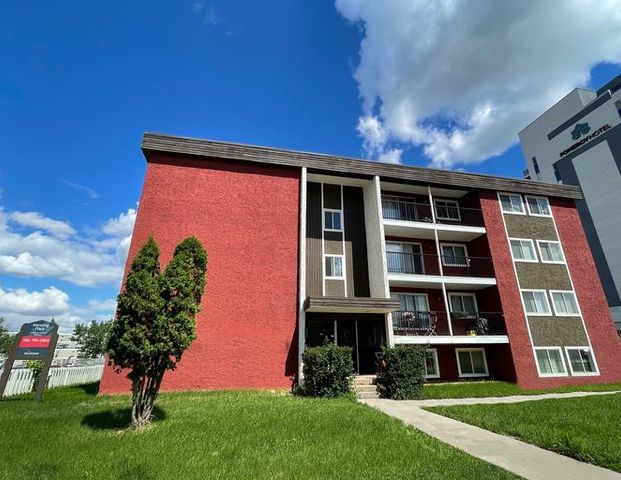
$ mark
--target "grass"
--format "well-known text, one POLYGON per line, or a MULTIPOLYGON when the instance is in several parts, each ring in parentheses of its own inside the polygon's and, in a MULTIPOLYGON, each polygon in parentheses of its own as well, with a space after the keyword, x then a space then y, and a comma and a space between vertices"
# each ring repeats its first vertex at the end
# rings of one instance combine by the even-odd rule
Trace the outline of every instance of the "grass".
POLYGON ((621 424, 621 394, 532 401, 514 404, 470 405, 427 408, 432 412, 447 416, 485 429, 519 438, 525 441, 570 457, 616 471, 621 473, 621 444, 620 440, 621 424))
POLYGON ((467 398, 498 397, 516 395, 532 395, 550 393, 564 393, 580 391, 617 391, 621 390, 621 383, 607 384, 599 384, 575 386, 571 386, 542 390, 529 390, 520 388, 517 384, 500 381, 476 381, 474 382, 465 382, 438 384, 426 384, 423 391, 423 399, 430 399, 455 398, 467 398))
POLYGON ((73 387, 48 391, 43 403, 35 403, 31 397, 10 398, 0 403, 0 479, 147 479, 324 479, 423 479, 516 479, 512 474, 450 447, 375 410, 348 399, 313 399, 250 391, 163 394, 158 401, 157 419, 149 429, 139 432, 126 429, 130 414, 128 397, 96 397, 93 384, 87 388, 73 387))

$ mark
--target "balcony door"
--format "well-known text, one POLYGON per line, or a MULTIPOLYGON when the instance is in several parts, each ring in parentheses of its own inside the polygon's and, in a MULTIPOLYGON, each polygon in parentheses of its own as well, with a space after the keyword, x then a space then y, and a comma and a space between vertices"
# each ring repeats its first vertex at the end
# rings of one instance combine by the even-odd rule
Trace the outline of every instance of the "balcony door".
POLYGON ((452 313, 463 314, 473 314, 477 312, 476 298, 475 294, 469 293, 449 293, 449 301, 452 313))
POLYGON ((421 244, 415 243, 386 242, 387 261, 388 271, 395 273, 424 274, 424 267, 421 244))
POLYGON ((428 297, 427 294, 394 294, 392 295, 395 300, 399 300, 400 304, 400 311, 425 312, 429 311, 428 297))

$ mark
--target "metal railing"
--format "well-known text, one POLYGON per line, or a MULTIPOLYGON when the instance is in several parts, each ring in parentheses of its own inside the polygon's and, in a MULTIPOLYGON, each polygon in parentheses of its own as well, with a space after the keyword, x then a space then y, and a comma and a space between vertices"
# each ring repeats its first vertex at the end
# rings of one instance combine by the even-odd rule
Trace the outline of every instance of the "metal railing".
POLYGON ((449 315, 442 311, 396 311, 392 313, 393 335, 404 336, 426 336, 435 335, 446 336, 450 335, 449 322, 450 320, 453 334, 454 335, 482 336, 491 335, 506 335, 506 330, 502 313, 496 312, 479 312, 457 313, 453 312, 449 315))
POLYGON ((494 272, 491 258, 487 257, 476 257, 452 255, 445 255, 441 256, 430 254, 404 253, 397 252, 387 252, 387 268, 389 273, 399 273, 429 275, 440 275, 439 261, 441 258, 443 274, 447 276, 490 277, 494 277, 494 272))
MULTIPOLYGON (((382 198, 382 213, 384 219, 424 222, 433 222, 433 217, 431 209, 431 205, 422 203, 382 198)), ((481 209, 450 206, 436 206, 434 208, 436 223, 454 225, 477 226, 484 226, 483 214, 481 209)))
POLYGON ((503 313, 498 312, 462 312, 464 313, 451 312, 451 323, 454 335, 506 335, 506 330, 503 313))

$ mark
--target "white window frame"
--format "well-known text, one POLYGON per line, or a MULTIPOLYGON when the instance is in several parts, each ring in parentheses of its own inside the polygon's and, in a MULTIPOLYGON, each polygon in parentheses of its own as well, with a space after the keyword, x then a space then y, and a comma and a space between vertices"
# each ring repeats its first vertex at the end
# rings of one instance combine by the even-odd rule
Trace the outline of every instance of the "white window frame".
POLYGON ((552 310, 550 306, 550 299, 548 298, 547 291, 543 289, 520 289, 520 294, 526 316, 552 316, 552 310), (526 310, 526 303, 523 296, 524 293, 536 293, 539 292, 543 293, 546 302, 547 310, 545 313, 531 313, 526 310))
MULTIPOLYGON (((436 373, 438 374, 428 375, 426 370, 425 372, 425 379, 437 379, 441 378, 439 364, 439 360, 438 353, 436 348, 427 348, 426 353, 430 351, 433 355, 436 373)), ((425 365, 426 367, 426 362, 425 365)))
POLYGON ((578 302, 577 296, 573 290, 550 290, 550 298, 554 312, 555 316, 562 317, 581 317, 581 311, 578 302), (573 294, 575 304, 577 309, 577 313, 571 313, 557 312, 556 307, 554 300, 554 293, 565 294, 573 294))
POLYGON ((535 361, 539 377, 566 377, 569 375, 566 363, 566 359, 562 347, 557 347, 549 346, 547 347, 534 347, 535 357, 535 361), (563 367, 563 373, 542 373, 538 360, 536 352, 540 350, 546 351, 553 350, 558 352, 561 359, 561 363, 563 367))
POLYGON ((538 252, 542 263, 549 264, 556 264, 563 265, 566 263, 564 253, 560 241, 550 240, 536 240, 538 252), (543 243, 558 244, 560 253, 561 253, 562 260, 558 261, 552 260, 545 260, 542 252, 541 245, 543 243))
POLYGON ((455 350, 458 369, 460 379, 461 378, 489 377, 489 372, 485 349, 483 348, 456 348, 455 350), (467 374, 463 374, 461 370, 461 365, 459 359, 459 352, 471 352, 474 351, 480 351, 483 355, 483 359, 485 367, 485 374, 477 373, 467 374))
POLYGON ((479 312, 478 307, 476 296, 476 294, 471 292, 449 292, 448 295, 448 301, 450 313, 470 313, 468 312, 456 312, 454 311, 452 306, 451 297, 456 296, 463 297, 467 296, 473 298, 474 308, 475 306, 475 312, 479 312))
POLYGON ((340 254, 325 254, 324 257, 324 265, 323 263, 324 271, 324 279, 331 280, 344 280, 345 276, 344 267, 344 255, 340 254), (325 263, 327 258, 340 258, 341 260, 341 276, 328 276, 327 274, 327 270, 325 267, 325 263))
MULTIPOLYGON (((430 307, 428 294, 426 293, 410 292, 391 292, 391 298, 392 298, 396 300, 401 301, 400 297, 401 295, 406 296, 412 296, 410 297, 420 296, 425 297, 425 301, 427 305, 427 310, 425 311, 430 311, 430 307)), ((417 302, 413 300, 413 301, 414 306, 417 302)), ((411 311, 419 311, 417 310, 408 310, 411 311)), ((407 300, 406 303, 407 305, 407 300)))
MULTIPOLYGON (((407 253, 413 255, 421 255, 421 270, 420 276, 425 274, 425 259, 424 254, 423 247, 422 243, 413 241, 400 241, 386 240, 384 246, 386 253, 386 260, 389 253, 399 253, 403 254, 407 253), (397 244, 401 245, 403 251, 403 246, 408 245, 412 245, 412 252, 389 252, 386 247, 387 244, 397 245, 397 244), (420 249, 420 254, 413 252, 414 246, 418 246, 420 249)), ((388 273, 394 273, 393 271, 388 273)), ((417 272, 416 275, 419 275, 417 272)))
POLYGON ((434 201, 434 207, 436 219, 444 220, 461 221, 461 217, 459 205, 458 201, 452 199, 434 198, 433 203, 434 201), (455 204, 453 205, 457 210, 457 218, 447 217, 443 217, 438 214, 438 208, 437 203, 438 201, 455 204))
POLYGON ((511 253, 512 258, 514 262, 534 263, 538 263, 537 250, 535 246, 535 242, 531 239, 514 237, 509 237, 509 245, 511 253), (511 243, 512 241, 527 242, 531 245, 532 251, 535 258, 533 259, 519 259, 514 256, 512 247, 511 243))
POLYGON ((343 210, 339 209, 323 208, 323 219, 322 219, 324 227, 324 231, 329 232, 342 232, 344 231, 343 226, 343 210), (327 213, 332 213, 330 214, 338 213, 340 217, 340 229, 331 228, 327 228, 325 225, 325 214, 327 213))
POLYGON ((600 375, 598 366, 593 349, 589 346, 565 346, 564 348, 565 350, 566 360, 569 366, 570 371, 572 376, 596 376, 600 375), (574 372, 569 353, 570 350, 590 350, 591 356, 595 370, 594 372, 574 372))
POLYGON ((526 208, 524 204, 524 200, 521 194, 498 192, 498 199, 502 212, 506 214, 521 215, 527 215, 526 208), (519 197, 522 210, 518 212, 512 210, 507 212, 503 207, 500 196, 519 197))
POLYGON ((538 196, 530 195, 526 195, 525 198, 526 207, 527 207, 529 215, 537 217, 544 217, 548 218, 552 217, 552 211, 547 197, 538 196), (530 205, 528 201, 529 198, 539 200, 543 200, 547 203, 548 211, 550 213, 546 214, 534 213, 531 209, 530 205))
MULTIPOLYGON (((453 243, 446 243, 442 242, 444 243, 440 243, 440 254, 442 261, 442 266, 457 267, 469 267, 469 257, 467 247, 465 244, 453 243), (452 247, 463 247, 465 255, 465 264, 446 263, 445 256, 443 252, 443 246, 452 247)), ((457 257, 457 254, 452 256, 457 257)))

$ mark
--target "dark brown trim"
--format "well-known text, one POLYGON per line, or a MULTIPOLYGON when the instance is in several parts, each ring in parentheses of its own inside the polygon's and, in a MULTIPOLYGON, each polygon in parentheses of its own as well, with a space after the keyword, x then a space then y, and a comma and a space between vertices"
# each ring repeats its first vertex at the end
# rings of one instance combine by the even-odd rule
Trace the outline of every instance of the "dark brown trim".
POLYGON ((400 304, 398 300, 380 298, 346 297, 308 297, 304 303, 304 309, 308 312, 349 312, 354 313, 358 312, 363 313, 388 313, 400 309, 400 304))
POLYGON ((505 191, 577 199, 583 199, 580 187, 485 175, 391 164, 320 154, 200 139, 151 133, 145 133, 142 143, 142 149, 148 162, 150 152, 160 152, 281 165, 300 167, 307 167, 311 172, 318 173, 354 176, 379 176, 386 180, 401 182, 412 182, 422 184, 500 191, 505 191))

